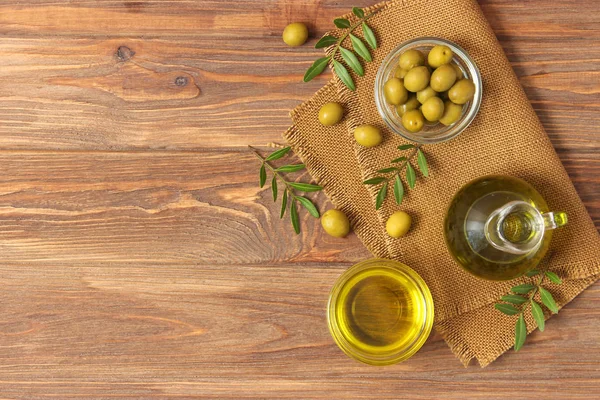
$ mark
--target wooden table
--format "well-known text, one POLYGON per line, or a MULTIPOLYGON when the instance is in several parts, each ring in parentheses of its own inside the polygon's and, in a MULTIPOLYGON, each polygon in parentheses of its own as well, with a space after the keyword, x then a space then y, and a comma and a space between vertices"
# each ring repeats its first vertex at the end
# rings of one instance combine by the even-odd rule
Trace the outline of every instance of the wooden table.
MULTIPOLYGON (((245 146, 277 141, 290 123, 288 111, 323 85, 329 74, 303 85, 302 73, 321 52, 309 45, 288 49, 279 38, 285 24, 296 20, 308 21, 314 39, 330 28, 333 17, 371 1, 297 0, 114 1, 0 0, 0 398, 225 398, 262 397, 375 398, 598 398, 600 391, 600 283, 591 287, 548 322, 545 333, 534 332, 520 353, 509 352, 487 368, 463 367, 436 334, 412 360, 389 368, 366 367, 344 356, 329 337, 324 312, 329 289, 343 269, 370 256, 355 236, 342 241, 324 235, 314 218, 304 218, 302 236, 294 236, 288 219, 280 221, 268 190, 258 190, 257 162, 245 146)), ((529 1, 487 0, 480 2, 595 223, 600 229, 600 2, 593 0, 529 1)), ((323 209, 329 206, 322 194, 318 205, 323 209)))

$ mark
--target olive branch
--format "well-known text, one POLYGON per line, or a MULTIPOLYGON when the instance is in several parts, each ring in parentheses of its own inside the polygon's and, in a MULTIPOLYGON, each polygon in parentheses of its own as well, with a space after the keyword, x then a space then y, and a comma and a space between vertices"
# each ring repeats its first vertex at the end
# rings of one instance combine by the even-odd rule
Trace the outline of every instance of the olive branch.
POLYGON ((361 8, 355 7, 351 11, 360 19, 352 25, 348 19, 338 18, 333 21, 336 27, 342 29, 348 29, 343 35, 338 38, 331 35, 327 35, 323 37, 315 44, 315 48, 319 49, 335 45, 329 56, 324 57, 317 59, 307 71, 304 76, 304 82, 308 82, 323 72, 328 64, 332 64, 333 72, 350 90, 354 91, 356 87, 352 78, 345 66, 334 58, 339 52, 343 60, 357 75, 364 76, 364 70, 356 54, 366 61, 371 63, 372 57, 367 47, 362 40, 351 33, 359 26, 361 26, 364 39, 372 49, 377 49, 377 40, 371 28, 365 22, 377 12, 377 10, 366 15, 361 8), (347 49, 342 46, 343 41, 350 36, 353 51, 347 49))
POLYGON ((425 155, 421 149, 422 145, 405 144, 397 147, 400 151, 411 150, 410 154, 392 160, 391 163, 402 163, 397 167, 390 167, 378 170, 377 173, 382 174, 388 174, 393 173, 392 175, 382 176, 378 176, 365 180, 363 183, 367 185, 377 185, 383 183, 378 192, 376 199, 376 209, 379 210, 387 196, 389 181, 393 179, 393 191, 396 204, 400 205, 403 199, 405 191, 400 175, 403 169, 406 169, 405 175, 408 186, 412 189, 415 187, 417 178, 415 170, 410 161, 416 156, 418 167, 424 177, 429 177, 429 171, 425 155))
POLYGON ((553 313, 558 313, 558 307, 551 293, 546 289, 542 285, 544 278, 548 278, 552 283, 559 285, 562 281, 557 274, 551 271, 547 271, 531 270, 525 274, 529 277, 539 276, 536 283, 525 283, 511 288, 512 293, 501 297, 501 302, 496 303, 494 307, 501 312, 509 316, 518 315, 515 327, 515 339, 514 350, 517 351, 522 347, 526 340, 527 330, 524 315, 525 311, 529 309, 536 323, 539 330, 543 332, 545 328, 544 312, 542 308, 534 298, 539 294, 540 301, 553 313))
POLYGON ((261 156, 253 147, 247 146, 252 150, 254 154, 261 162, 261 166, 259 172, 259 184, 261 188, 266 184, 267 176, 267 168, 273 175, 271 182, 271 190, 274 203, 278 197, 278 179, 285 187, 282 196, 280 215, 282 219, 289 205, 289 212, 292 225, 296 234, 300 233, 299 217, 297 207, 297 202, 301 204, 314 218, 319 218, 320 214, 317 208, 308 198, 295 194, 295 190, 301 192, 314 192, 322 190, 321 186, 313 184, 287 181, 282 173, 290 173, 299 171, 305 168, 305 164, 289 164, 278 167, 272 166, 269 162, 281 159, 290 152, 291 147, 284 147, 271 153, 265 157, 261 156))

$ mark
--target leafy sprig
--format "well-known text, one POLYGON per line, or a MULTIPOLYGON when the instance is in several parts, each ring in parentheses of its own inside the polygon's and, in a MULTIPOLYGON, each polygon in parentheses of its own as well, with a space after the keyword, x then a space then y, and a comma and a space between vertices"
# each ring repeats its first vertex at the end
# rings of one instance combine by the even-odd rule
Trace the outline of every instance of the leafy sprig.
POLYGON ((305 168, 305 164, 288 164, 278 167, 272 166, 269 162, 281 159, 289 153, 291 149, 290 147, 285 147, 275 151, 265 157, 261 156, 255 149, 249 146, 255 155, 261 162, 261 166, 259 170, 259 184, 261 188, 266 184, 267 178, 267 168, 272 174, 271 189, 273 201, 276 201, 278 197, 278 180, 285 186, 282 195, 282 199, 280 213, 282 219, 289 205, 289 212, 292 225, 296 234, 300 233, 299 217, 298 215, 297 202, 301 204, 309 213, 312 217, 319 218, 320 214, 315 205, 307 198, 296 194, 295 191, 302 192, 314 192, 322 190, 321 186, 313 184, 287 181, 282 174, 300 171, 305 168))
POLYGON ((400 151, 412 150, 407 156, 402 156, 391 161, 394 164, 399 164, 399 166, 390 167, 378 170, 377 173, 382 174, 364 181, 363 183, 369 185, 378 185, 383 183, 380 188, 376 197, 376 209, 379 210, 387 196, 388 187, 390 183, 393 184, 393 191, 396 204, 400 205, 403 199, 405 191, 403 182, 400 176, 404 168, 405 170, 405 178, 408 185, 411 189, 415 187, 417 178, 415 170, 411 163, 414 157, 417 156, 417 166, 424 177, 429 177, 429 171, 427 161, 425 155, 421 149, 422 145, 405 144, 397 147, 400 151))
POLYGON ((372 50, 377 48, 377 41, 374 33, 371 28, 367 25, 366 21, 376 13, 377 11, 365 15, 364 11, 358 7, 354 7, 352 11, 357 18, 358 16, 358 21, 352 24, 348 19, 340 18, 334 20, 334 25, 340 29, 348 29, 345 33, 338 38, 332 35, 327 35, 321 38, 315 45, 317 49, 335 46, 328 56, 317 59, 307 71, 304 76, 304 82, 308 82, 323 72, 328 64, 332 65, 333 71, 339 78, 350 90, 354 91, 356 88, 355 84, 347 68, 341 62, 336 59, 338 52, 346 65, 359 76, 364 76, 364 69, 357 55, 361 57, 364 61, 371 62, 372 58, 369 50, 362 40, 352 33, 357 27, 361 26, 364 39, 372 50), (342 46, 343 41, 349 37, 352 45, 352 50, 346 48, 342 46))
POLYGON ((512 293, 501 297, 501 302, 495 303, 495 308, 501 312, 509 316, 518 315, 515 327, 515 339, 514 350, 518 351, 525 343, 527 332, 524 313, 529 310, 540 331, 544 332, 545 326, 544 311, 535 298, 539 293, 539 298, 545 307, 549 309, 552 313, 558 313, 558 307, 551 293, 541 285, 546 277, 553 283, 557 285, 563 283, 556 273, 549 271, 532 270, 525 274, 529 277, 539 276, 536 283, 525 283, 511 288, 512 293))

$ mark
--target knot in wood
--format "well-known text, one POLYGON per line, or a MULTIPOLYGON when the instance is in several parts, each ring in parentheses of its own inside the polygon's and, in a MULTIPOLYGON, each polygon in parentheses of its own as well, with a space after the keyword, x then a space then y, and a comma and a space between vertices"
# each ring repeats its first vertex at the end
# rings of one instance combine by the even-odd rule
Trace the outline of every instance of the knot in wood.
POLYGON ((183 76, 180 76, 175 79, 175 85, 178 86, 183 86, 187 85, 188 81, 188 78, 183 76))
POLYGON ((120 61, 127 61, 132 58, 135 54, 135 52, 126 46, 121 46, 117 49, 116 56, 119 60, 120 61))

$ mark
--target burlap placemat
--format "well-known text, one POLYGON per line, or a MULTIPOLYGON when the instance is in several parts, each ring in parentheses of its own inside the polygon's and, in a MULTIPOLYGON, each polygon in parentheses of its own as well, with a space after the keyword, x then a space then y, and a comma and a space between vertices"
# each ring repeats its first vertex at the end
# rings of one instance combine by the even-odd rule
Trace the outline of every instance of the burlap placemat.
MULTIPOLYGON (((395 258, 411 266, 425 279, 433 295, 436 309, 435 326, 465 365, 474 357, 484 367, 513 345, 514 320, 493 309, 493 302, 521 280, 502 283, 485 281, 472 277, 456 265, 447 251, 443 240, 442 223, 447 205, 456 191, 472 178, 493 173, 518 176, 532 183, 546 199, 551 209, 567 211, 570 224, 555 233, 550 254, 544 262, 567 281, 551 290, 561 307, 597 279, 600 268, 600 237, 563 168, 494 35, 476 3, 470 0, 395 1, 377 6, 383 9, 369 21, 378 38, 379 49, 372 51, 374 61, 365 65, 365 77, 354 76, 357 92, 348 91, 339 81, 332 82, 291 113, 295 125, 284 135, 335 205, 349 214, 357 234, 375 256, 395 258), (447 143, 424 146, 430 165, 431 177, 419 180, 415 189, 408 192, 400 208, 390 196, 380 211, 374 212, 374 198, 377 188, 363 186, 360 181, 374 175, 376 170, 389 166, 390 160, 399 156, 396 146, 406 142, 386 129, 374 105, 374 78, 383 58, 400 43, 419 36, 442 37, 456 42, 468 52, 480 69, 484 85, 482 107, 474 123, 457 138, 447 143), (413 217, 414 223, 410 233, 401 239, 392 239, 385 235, 384 222, 397 209, 407 210, 413 217), (352 136, 353 129, 364 122, 382 127, 385 139, 382 145, 367 150, 356 145, 352 136), (329 129, 320 125, 316 117, 320 106, 330 100, 345 104, 347 112, 345 123, 329 129)), ((530 319, 527 330, 532 331, 535 326, 530 319)))

